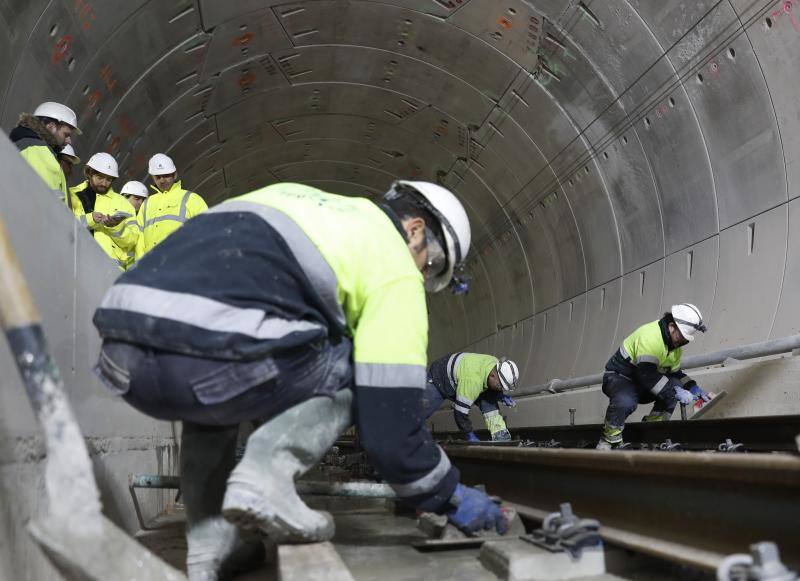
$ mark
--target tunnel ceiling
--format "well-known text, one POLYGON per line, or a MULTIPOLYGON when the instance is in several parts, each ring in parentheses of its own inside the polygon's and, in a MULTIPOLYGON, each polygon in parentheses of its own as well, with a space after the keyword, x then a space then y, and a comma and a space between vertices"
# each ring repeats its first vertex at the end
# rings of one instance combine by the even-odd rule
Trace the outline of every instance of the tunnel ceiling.
POLYGON ((160 150, 174 156, 185 185, 201 193, 210 204, 276 181, 298 181, 343 194, 375 196, 397 176, 439 181, 459 194, 473 223, 472 292, 466 298, 436 297, 431 300, 432 352, 465 347, 503 352, 521 360, 528 383, 596 371, 622 336, 678 299, 700 304, 713 328, 697 345, 704 350, 798 332, 800 315, 789 298, 800 286, 791 224, 796 220, 800 86, 800 1, 708 0, 535 0, 262 1, 0 0, 2 119, 5 130, 42 100, 64 100, 77 111, 84 134, 75 143, 82 158, 102 149, 118 157, 124 177, 143 179, 149 155, 160 150))

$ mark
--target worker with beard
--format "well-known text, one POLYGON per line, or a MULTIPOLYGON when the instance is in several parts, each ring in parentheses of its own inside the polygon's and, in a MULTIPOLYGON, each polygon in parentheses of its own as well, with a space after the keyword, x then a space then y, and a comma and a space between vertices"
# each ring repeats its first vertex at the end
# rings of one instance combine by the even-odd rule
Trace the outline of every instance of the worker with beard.
POLYGON ((129 201, 111 188, 113 180, 118 177, 118 166, 116 161, 110 154, 101 152, 93 155, 86 164, 84 170, 86 181, 70 189, 70 194, 67 200, 67 204, 77 218, 92 234, 95 240, 123 272, 134 262, 135 249, 140 233, 136 220, 136 211, 129 201))

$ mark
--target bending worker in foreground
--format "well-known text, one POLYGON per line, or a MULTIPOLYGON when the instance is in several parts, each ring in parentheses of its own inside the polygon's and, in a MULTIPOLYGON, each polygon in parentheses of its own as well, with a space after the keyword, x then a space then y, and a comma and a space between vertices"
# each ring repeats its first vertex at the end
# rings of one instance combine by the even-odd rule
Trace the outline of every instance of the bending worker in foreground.
POLYGON ((505 533, 507 525, 499 507, 482 491, 460 485, 458 472, 424 426, 423 401, 428 330, 425 291, 445 290, 468 253, 471 235, 466 213, 454 194, 428 182, 395 181, 380 207, 367 199, 334 195, 299 184, 275 184, 223 203, 191 220, 161 243, 110 288, 93 320, 104 340, 98 370, 108 386, 140 411, 159 419, 182 420, 181 483, 187 514, 188 571, 191 579, 209 579, 240 543, 239 529, 261 529, 277 542, 316 542, 333 538, 334 524, 331 515, 309 509, 296 494, 293 480, 313 467, 354 419, 364 448, 380 474, 408 504, 423 510, 447 514, 451 522, 465 531, 493 528, 505 533), (244 457, 234 470, 234 456, 239 422, 265 420, 248 439, 244 457))
POLYGON ((692 341, 697 331, 703 332, 707 330, 698 307, 688 303, 675 305, 658 320, 641 326, 625 339, 623 343, 606 364, 602 387, 603 393, 611 399, 606 412, 602 436, 595 448, 602 450, 609 450, 623 445, 622 435, 626 419, 634 412, 639 404, 655 402, 651 411, 642 421, 658 421, 669 420, 677 404, 688 404, 698 399, 709 400, 710 396, 690 377, 681 370, 682 347, 692 341))
POLYGON ((474 431, 469 416, 471 405, 477 404, 483 415, 493 441, 509 441, 511 437, 504 420, 499 410, 499 402, 513 408, 517 403, 506 393, 515 389, 519 378, 519 369, 513 361, 503 358, 499 359, 490 355, 470 353, 454 353, 434 361, 429 367, 427 385, 425 395, 425 417, 430 417, 441 405, 446 398, 454 403, 454 417, 457 427, 466 434, 469 441, 480 441, 474 431))

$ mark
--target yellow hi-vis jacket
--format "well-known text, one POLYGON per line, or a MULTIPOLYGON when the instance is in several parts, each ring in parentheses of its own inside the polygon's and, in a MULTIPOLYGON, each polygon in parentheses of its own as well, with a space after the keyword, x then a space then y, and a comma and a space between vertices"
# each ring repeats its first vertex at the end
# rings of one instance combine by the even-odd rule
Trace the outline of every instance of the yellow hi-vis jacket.
POLYGON ((137 220, 141 233, 135 251, 135 259, 138 260, 180 227, 189 219, 207 210, 208 206, 198 194, 182 189, 180 181, 176 181, 168 191, 162 192, 153 187, 156 193, 149 196, 140 208, 138 213, 137 220))
POLYGON ((52 149, 43 141, 39 139, 24 139, 16 143, 20 150, 20 154, 36 172, 47 185, 49 189, 61 199, 65 198, 67 194, 67 182, 59 162, 52 149))
MULTIPOLYGON (((334 195, 301 184, 274 184, 220 204, 192 220, 116 281, 95 313, 94 322, 103 339, 117 339, 202 358, 265 361, 285 351, 299 356, 332 350, 324 344, 343 344, 342 336, 352 337, 353 357, 326 363, 328 377, 354 366, 355 410, 362 445, 384 480, 404 499, 423 510, 443 512, 458 482, 458 472, 424 427, 423 400, 426 384, 428 322, 423 275, 416 266, 402 234, 386 211, 367 199, 334 195)), ((210 390, 199 387, 194 392, 211 404, 232 400, 258 383, 243 377, 238 381, 210 390)), ((301 364, 297 374, 275 367, 277 385, 291 391, 306 372, 301 364)))
POLYGON ((95 222, 91 212, 86 212, 80 199, 77 194, 88 187, 88 180, 69 189, 69 195, 66 199, 66 203, 80 223, 91 231, 95 240, 112 260, 116 263, 121 270, 125 270, 133 263, 136 244, 140 235, 135 216, 136 212, 130 202, 110 188, 105 194, 96 194, 94 211, 111 216, 117 213, 123 213, 127 215, 117 226, 109 227, 95 222))

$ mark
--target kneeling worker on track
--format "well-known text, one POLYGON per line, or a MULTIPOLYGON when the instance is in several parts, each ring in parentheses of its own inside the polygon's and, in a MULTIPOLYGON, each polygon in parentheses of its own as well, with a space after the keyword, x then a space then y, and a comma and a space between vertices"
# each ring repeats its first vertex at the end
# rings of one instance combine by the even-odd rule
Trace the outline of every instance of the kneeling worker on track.
POLYGON ((436 292, 447 288, 468 253, 471 238, 468 218, 459 200, 445 188, 428 182, 397 181, 379 206, 366 199, 333 195, 299 184, 276 184, 227 201, 187 222, 152 250, 109 289, 93 320, 104 340, 97 369, 107 386, 139 410, 156 418, 182 421, 181 484, 187 516, 188 571, 191 579, 213 579, 231 553, 243 544, 239 529, 261 529, 277 542, 317 542, 333 538, 334 524, 331 515, 309 509, 296 493, 293 480, 313 467, 354 420, 364 448, 383 479, 412 507, 447 515, 452 524, 467 532, 495 528, 503 534, 508 526, 501 510, 484 492, 459 484, 459 473, 424 426, 423 401, 428 330, 425 290, 436 292), (238 424, 252 419, 265 422, 250 435, 242 461, 234 467, 238 424))
POLYGON ((493 441, 510 441, 511 437, 504 419, 499 410, 499 402, 513 408, 517 404, 507 393, 515 389, 519 378, 518 366, 512 361, 504 358, 498 359, 491 355, 468 353, 454 353, 434 361, 429 367, 427 385, 425 395, 425 416, 430 417, 441 405, 446 398, 454 403, 454 419, 459 429, 467 435, 467 440, 475 442, 480 440, 473 430, 469 416, 471 405, 477 405, 481 411, 493 441))
POLYGON ((597 445, 597 449, 608 450, 624 445, 622 435, 626 419, 635 411, 639 404, 655 402, 650 413, 644 417, 644 421, 658 421, 669 420, 678 402, 685 405, 699 399, 707 401, 711 398, 695 381, 681 370, 682 347, 693 341, 695 333, 706 331, 699 309, 692 304, 684 303, 674 306, 658 320, 641 326, 625 339, 622 345, 607 362, 603 378, 602 391, 610 400, 606 413, 602 436, 597 445))

